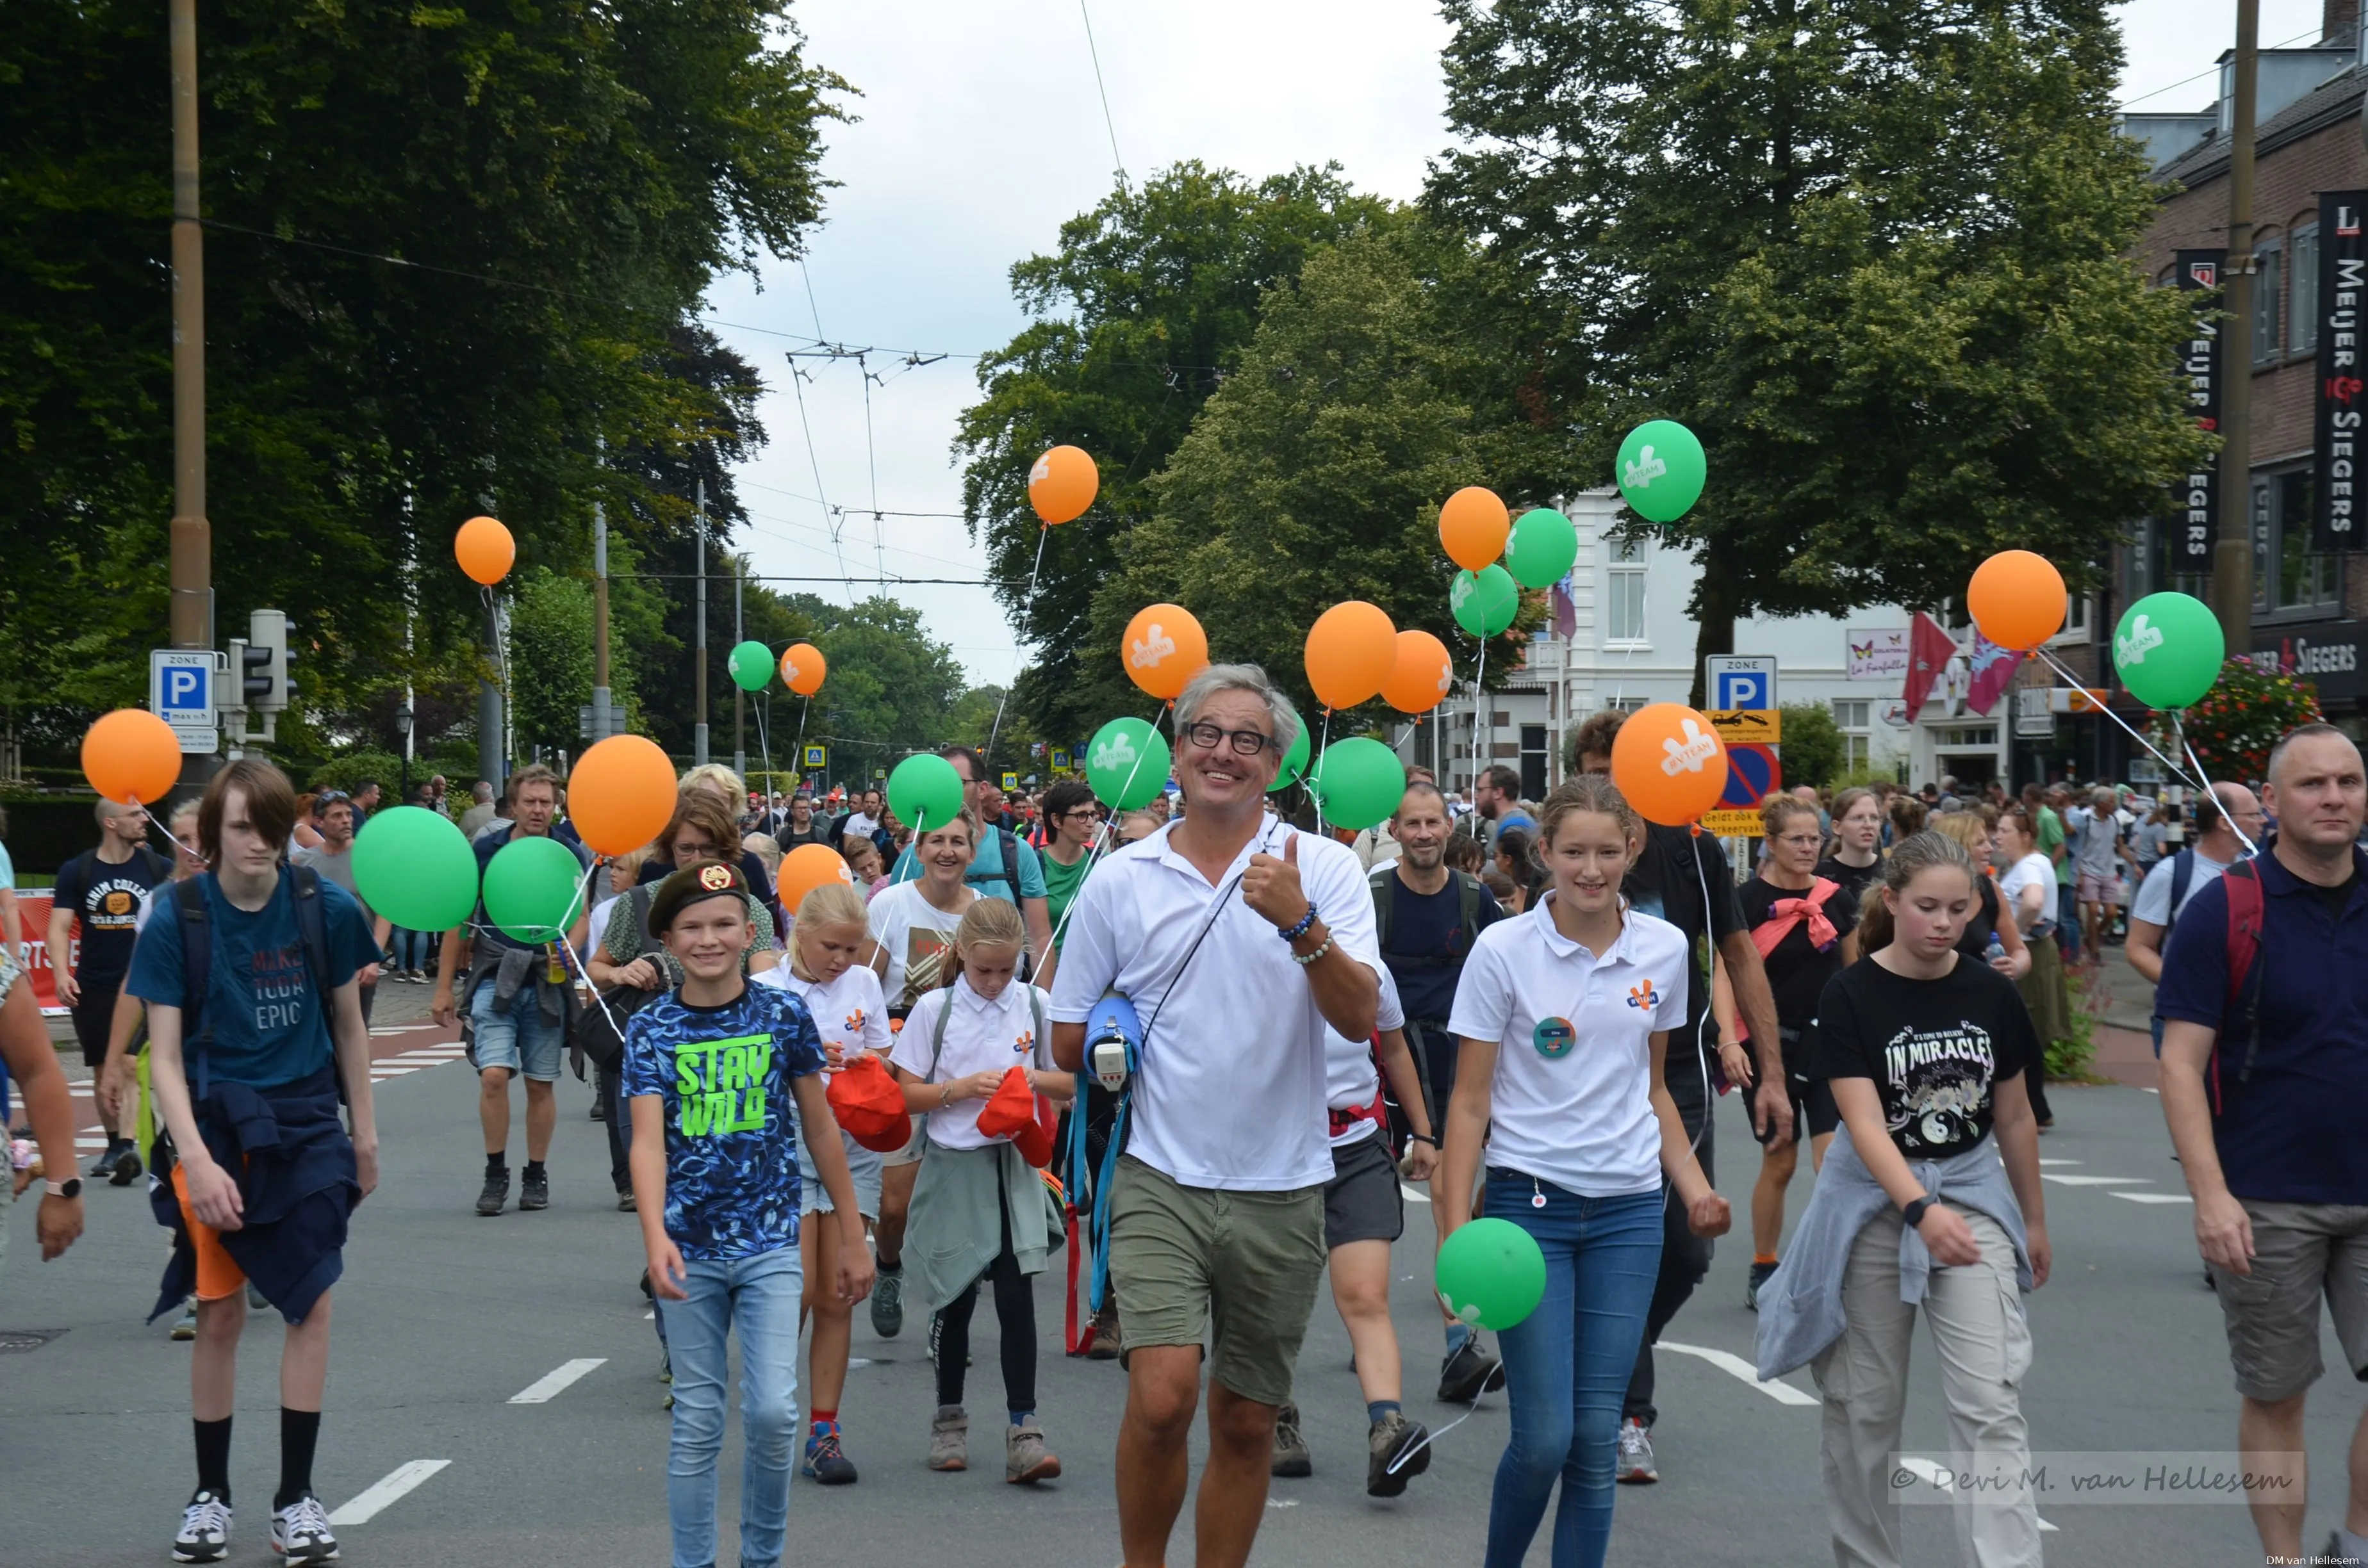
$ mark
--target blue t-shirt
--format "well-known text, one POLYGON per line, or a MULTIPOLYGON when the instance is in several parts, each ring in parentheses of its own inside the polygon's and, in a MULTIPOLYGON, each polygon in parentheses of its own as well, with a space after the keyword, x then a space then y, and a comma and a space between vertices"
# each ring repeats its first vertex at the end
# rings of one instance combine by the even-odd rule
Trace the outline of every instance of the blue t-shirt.
POLYGON ((663 1100, 667 1177, 664 1226, 686 1259, 721 1261, 753 1256, 797 1244, 800 1196, 791 1079, 820 1072, 825 1064, 817 1031, 804 1003, 786 990, 749 985, 734 1002, 713 1007, 692 1006, 672 990, 635 1013, 627 1023, 621 1082, 625 1097, 657 1096, 663 1100))
MULTIPOLYGON (((966 884, 982 896, 1011 899, 1011 884, 1005 875, 1001 845, 1002 832, 991 827, 984 829, 973 863, 964 878, 966 884)), ((1048 891, 1038 852, 1015 835, 1020 898, 1047 898, 1048 891)), ((897 859, 891 881, 901 882, 916 880, 921 875, 910 845, 897 859)))
MULTIPOLYGON (((328 1066, 334 1054, 327 1001, 315 995, 301 938, 290 876, 282 873, 266 906, 251 915, 230 904, 211 873, 198 879, 206 899, 213 948, 199 1028, 210 1035, 205 1071, 211 1078, 266 1088, 300 1081, 328 1066)), ((144 1002, 180 1008, 188 1018, 181 921, 168 911, 141 926, 125 989, 144 1002)), ((319 888, 329 969, 324 980, 332 991, 352 981, 359 971, 381 958, 357 901, 341 887, 323 878, 319 888)), ((196 1046, 184 1036, 184 1067, 193 1086, 197 1079, 196 1046)))
MULTIPOLYGON (((2264 925, 2254 964, 2260 990, 2250 1078, 2239 1083, 2248 1042, 2230 1041, 2216 1062, 2222 1112, 2214 1121, 2217 1153, 2232 1195, 2258 1201, 2368 1205, 2368 1141, 2358 1137, 2358 1108, 2368 1102, 2368 857, 2354 849, 2352 877, 2340 918, 2328 908, 2327 890, 2301 881, 2269 852, 2254 858, 2264 892, 2264 925)), ((2170 934, 2155 1005, 2161 1017, 2220 1029, 2228 1010, 2227 879, 2224 875, 2193 893, 2170 934)))

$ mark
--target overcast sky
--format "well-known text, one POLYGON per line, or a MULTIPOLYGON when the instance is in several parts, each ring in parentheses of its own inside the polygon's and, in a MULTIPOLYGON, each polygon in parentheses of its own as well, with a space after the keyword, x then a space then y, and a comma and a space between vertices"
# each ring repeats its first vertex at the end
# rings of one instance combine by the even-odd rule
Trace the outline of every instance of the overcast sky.
MULTIPOLYGON (((961 483, 951 446, 960 408, 976 397, 975 354, 1006 341, 1023 324, 1007 286, 1011 262, 1053 246, 1061 222, 1091 207, 1112 185, 1113 149, 1135 179, 1188 156, 1258 176, 1334 160, 1359 187, 1405 199, 1418 193, 1426 159, 1445 142, 1438 56, 1447 33, 1431 0, 1087 0, 1110 112, 1107 127, 1077 0, 805 0, 795 8, 814 57, 857 85, 856 124, 828 127, 826 218, 804 267, 767 264, 758 288, 735 276, 711 294, 719 331, 758 367, 771 387, 761 412, 772 442, 740 475, 757 532, 743 541, 759 574, 978 578, 982 562, 956 517, 891 517, 876 525, 869 512, 958 513, 961 483), (801 360, 813 379, 793 388, 784 350, 810 335, 882 350, 857 363, 801 360), (951 357, 907 369, 908 351, 951 357)), ((2123 7, 2127 95, 2153 109, 2200 108, 2214 96, 2207 72, 2233 38, 2234 0, 2132 0, 2123 7)), ((1008 683, 1020 661, 1003 614, 985 587, 905 585, 890 591, 916 607, 976 682, 1008 683)), ((2261 0, 2265 46, 2317 30, 2319 0, 2261 0)), ((820 582, 778 585, 847 599, 847 585, 820 582)))

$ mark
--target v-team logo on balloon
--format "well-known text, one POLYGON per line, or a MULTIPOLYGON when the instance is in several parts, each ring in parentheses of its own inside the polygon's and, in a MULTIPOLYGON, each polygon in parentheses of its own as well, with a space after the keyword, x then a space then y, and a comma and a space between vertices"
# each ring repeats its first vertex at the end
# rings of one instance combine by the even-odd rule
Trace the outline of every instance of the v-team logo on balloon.
POLYGON ((1692 717, 1682 721, 1683 738, 1672 737, 1663 741, 1664 756, 1661 765, 1664 773, 1673 778, 1682 771, 1698 773, 1719 754, 1719 744, 1714 734, 1703 732, 1692 717))
POLYGON ((1089 761, 1095 769, 1108 769, 1132 766, 1139 760, 1139 755, 1123 733, 1111 736, 1094 746, 1089 761))
POLYGON ((1144 638, 1129 642, 1128 665, 1135 669, 1151 669, 1177 652, 1177 642, 1166 634, 1158 622, 1153 622, 1147 627, 1144 638))
POLYGON ((2162 631, 2151 623, 2147 616, 2141 614, 2134 619, 2127 633, 2115 638, 2115 657, 2117 665, 2143 665, 2146 653, 2164 645, 2166 640, 2162 631))
POLYGON ((1654 446, 1647 444, 1640 448, 1637 459, 1627 464, 1623 474, 1622 484, 1627 487, 1643 488, 1648 487, 1653 480, 1666 475, 1668 472, 1667 463, 1656 456, 1654 446))

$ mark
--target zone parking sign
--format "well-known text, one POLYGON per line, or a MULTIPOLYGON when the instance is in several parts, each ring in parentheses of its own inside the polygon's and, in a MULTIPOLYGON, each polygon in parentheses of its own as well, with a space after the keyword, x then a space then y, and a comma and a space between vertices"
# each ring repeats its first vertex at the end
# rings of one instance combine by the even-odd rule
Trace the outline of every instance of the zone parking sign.
POLYGON ((1705 673, 1712 710, 1773 710, 1779 706, 1777 659, 1768 655, 1709 655, 1705 660, 1705 673))

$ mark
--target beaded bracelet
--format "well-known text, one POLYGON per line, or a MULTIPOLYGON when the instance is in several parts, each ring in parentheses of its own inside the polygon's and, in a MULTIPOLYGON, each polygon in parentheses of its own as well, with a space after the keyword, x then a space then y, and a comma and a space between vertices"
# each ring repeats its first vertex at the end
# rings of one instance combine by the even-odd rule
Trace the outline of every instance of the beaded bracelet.
POLYGON ((1311 901, 1306 914, 1299 923, 1287 928, 1281 928, 1279 933, 1285 941, 1292 941, 1308 932, 1317 918, 1317 910, 1311 901))
POLYGON ((1332 949, 1334 943, 1329 934, 1317 949, 1306 955, 1292 954, 1293 960, 1304 967, 1313 964, 1332 949))

